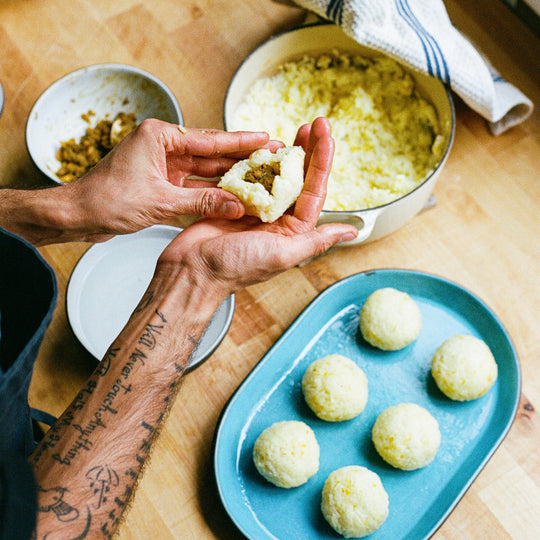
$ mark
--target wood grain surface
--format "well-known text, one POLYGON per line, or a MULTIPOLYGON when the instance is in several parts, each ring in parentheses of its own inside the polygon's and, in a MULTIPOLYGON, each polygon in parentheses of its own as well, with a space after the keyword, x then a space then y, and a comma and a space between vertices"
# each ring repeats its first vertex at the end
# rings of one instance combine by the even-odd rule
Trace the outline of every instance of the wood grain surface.
MULTIPOLYGON (((184 379, 182 389, 117 536, 123 540, 147 538, 172 539, 234 539, 240 536, 222 507, 214 485, 212 465, 212 439, 221 411, 234 391, 261 358, 316 295, 337 280, 363 270, 379 268, 406 268, 430 272, 454 280, 483 299, 496 313, 510 333, 520 358, 523 380, 521 405, 510 433, 434 538, 441 539, 540 539, 540 379, 540 107, 527 122, 496 138, 489 134, 485 121, 455 97, 457 124, 454 147, 435 189, 437 204, 388 237, 366 245, 338 250, 237 295, 237 304, 231 330, 211 359, 184 379)), ((35 169, 26 151, 24 131, 29 110, 42 91, 62 75, 86 65, 110 61, 128 63, 149 71, 167 84, 179 100, 187 126, 222 128, 223 95, 235 70, 249 52, 273 34, 301 24, 305 14, 301 9, 268 0, 202 0, 143 2, 132 0, 71 0, 0 0, 0 77, 6 100, 0 120, 0 186, 39 187, 50 185, 35 169)), ((31 390, 31 404, 57 415, 67 406, 96 364, 71 332, 65 313, 65 290, 72 268, 89 245, 74 243, 40 249, 56 271, 61 296, 36 364, 31 390)), ((495 0, 445 0, 451 20, 474 39, 502 74, 540 106, 540 40, 501 3, 495 0)))

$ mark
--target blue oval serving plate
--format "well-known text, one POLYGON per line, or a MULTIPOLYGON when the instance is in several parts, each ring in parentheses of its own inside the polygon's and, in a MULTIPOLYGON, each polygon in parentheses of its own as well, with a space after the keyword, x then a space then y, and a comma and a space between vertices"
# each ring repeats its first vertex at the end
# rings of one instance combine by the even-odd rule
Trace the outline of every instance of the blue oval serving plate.
POLYGON ((324 291, 309 305, 258 364, 234 394, 223 413, 216 434, 214 462, 218 490, 226 510, 241 532, 250 539, 308 540, 341 538, 325 521, 320 510, 321 490, 328 475, 337 468, 353 464, 365 466, 379 475, 389 496, 390 506, 389 517, 369 539, 418 540, 430 537, 444 521, 505 437, 517 412, 520 394, 520 372, 518 359, 509 335, 493 311, 479 298, 455 283, 430 274, 404 270, 385 269, 360 273, 341 280, 324 291), (388 406, 413 401, 429 410, 438 421, 442 436, 441 446, 435 460, 425 468, 409 472, 397 470, 384 463, 371 443, 371 429, 378 415, 388 406), (319 472, 302 486, 292 489, 277 488, 260 477, 253 464, 252 451, 255 440, 263 430, 274 422, 291 419, 304 421, 314 430, 321 449, 319 472), (301 380, 308 365, 318 358, 333 353, 342 354, 354 360, 367 374, 370 398, 365 409, 357 418, 345 422, 329 423, 318 419, 305 404, 301 389, 301 380), (455 334, 471 334, 483 339, 493 352, 498 365, 498 380, 485 396, 470 402, 453 402, 437 389, 430 373, 431 356, 444 340, 455 334), (408 293, 419 304, 423 321, 421 333, 416 341, 401 351, 387 352, 373 348, 364 341, 358 329, 359 311, 370 293, 381 287, 393 287, 408 293))

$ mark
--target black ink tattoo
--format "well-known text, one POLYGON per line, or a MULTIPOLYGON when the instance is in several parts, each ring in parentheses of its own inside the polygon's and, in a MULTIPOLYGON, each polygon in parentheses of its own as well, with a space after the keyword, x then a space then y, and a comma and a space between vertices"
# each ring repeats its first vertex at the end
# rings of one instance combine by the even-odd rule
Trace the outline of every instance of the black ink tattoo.
MULTIPOLYGON (((77 424, 73 424, 73 428, 79 433, 77 439, 71 447, 63 456, 57 453, 52 455, 53 459, 64 465, 69 466, 82 450, 88 451, 92 448, 93 444, 91 440, 91 436, 98 427, 104 429, 108 427, 103 420, 104 413, 117 414, 117 409, 112 408, 118 394, 126 394, 131 391, 131 385, 124 385, 121 379, 116 379, 108 393, 107 393, 98 409, 94 413, 93 418, 84 426, 77 424)), ((66 425, 71 424, 73 417, 70 411, 68 411, 69 421, 66 425)))
POLYGON ((146 347, 150 350, 154 349, 157 342, 157 336, 161 335, 164 325, 147 324, 145 328, 144 332, 138 341, 139 344, 146 347))
POLYGON ((99 494, 98 499, 96 504, 94 504, 94 508, 99 509, 101 505, 107 502, 107 496, 111 488, 119 486, 119 479, 117 473, 106 464, 104 465, 91 468, 86 474, 86 478, 90 480, 90 486, 93 490, 94 495, 99 494))
POLYGON ((152 302, 154 297, 154 292, 152 291, 147 291, 139 303, 135 310, 135 313, 138 313, 142 311, 148 307, 152 302))
POLYGON ((147 430, 153 435, 155 432, 155 428, 149 424, 144 421, 143 420, 141 424, 143 428, 147 430))
POLYGON ((132 367, 138 362, 140 362, 143 366, 145 365, 145 361, 147 357, 140 349, 136 348, 135 351, 134 351, 130 354, 129 359, 126 365, 132 367))
POLYGON ((86 400, 88 396, 93 394, 94 391, 97 386, 97 382, 91 378, 87 383, 85 388, 84 388, 78 393, 73 402, 71 408, 77 410, 81 410, 86 403, 86 400))
MULTIPOLYGON (((85 515, 81 515, 78 509, 72 506, 64 499, 64 495, 70 492, 65 488, 58 486, 48 489, 44 489, 38 485, 38 512, 53 512, 57 520, 66 523, 70 523, 77 524, 80 530, 73 535, 74 540, 81 540, 86 538, 90 529, 92 520, 92 516, 88 507, 85 508, 85 515)), ((45 539, 55 532, 55 528, 53 530, 44 532, 43 536, 40 530, 40 537, 45 539)))
POLYGON ((111 365, 111 359, 115 358, 120 350, 120 348, 112 348, 108 350, 98 366, 96 373, 101 376, 105 376, 109 370, 111 365))
POLYGON ((63 500, 65 494, 68 489, 57 486, 49 489, 43 489, 38 486, 39 498, 38 512, 54 512, 58 520, 64 522, 75 521, 79 516, 79 511, 63 500))
MULTIPOLYGON (((154 322, 147 324, 138 339, 134 348, 128 355, 122 366, 118 366, 119 371, 118 376, 110 385, 109 390, 100 401, 96 403, 93 413, 89 411, 84 424, 77 423, 76 411, 86 408, 90 398, 97 388, 100 378, 110 374, 111 368, 121 349, 117 347, 109 349, 93 375, 59 420, 51 429, 35 452, 33 459, 35 464, 48 450, 53 460, 68 467, 84 452, 92 450, 95 446, 95 433, 98 429, 107 430, 110 417, 118 414, 120 398, 132 391, 131 377, 137 368, 143 368, 149 359, 149 352, 156 347, 168 321, 162 312, 155 310, 154 322), (53 453, 55 446, 67 429, 74 429, 78 434, 65 453, 53 453)), ((164 410, 159 415, 155 426, 144 421, 140 424, 147 432, 142 438, 135 455, 135 465, 121 474, 122 482, 117 472, 107 465, 94 467, 86 473, 93 495, 92 504, 86 507, 86 514, 64 500, 64 494, 69 492, 60 486, 47 491, 49 501, 40 506, 40 511, 54 512, 59 520, 80 520, 82 532, 79 538, 84 538, 88 533, 92 519, 91 508, 109 513, 103 522, 95 525, 106 537, 114 532, 125 506, 132 495, 135 483, 150 451, 153 440, 164 417, 164 410), (115 504, 116 508, 110 510, 105 505, 115 504)), ((143 310, 151 304, 154 295, 150 292, 141 302, 138 309, 143 310)), ((174 396, 179 386, 176 381, 170 385, 169 396, 174 396)), ((176 361, 173 368, 180 374, 185 370, 176 361)))
POLYGON ((129 468, 124 474, 127 476, 129 476, 134 479, 136 479, 138 475, 132 468, 129 468))
POLYGON ((184 371, 184 367, 175 362, 174 365, 175 369, 178 373, 182 373, 184 371))
POLYGON ((81 450, 89 451, 93 444, 89 439, 85 438, 81 439, 76 441, 66 453, 63 457, 59 453, 52 454, 52 458, 57 461, 61 464, 68 466, 72 463, 73 459, 78 455, 81 450))

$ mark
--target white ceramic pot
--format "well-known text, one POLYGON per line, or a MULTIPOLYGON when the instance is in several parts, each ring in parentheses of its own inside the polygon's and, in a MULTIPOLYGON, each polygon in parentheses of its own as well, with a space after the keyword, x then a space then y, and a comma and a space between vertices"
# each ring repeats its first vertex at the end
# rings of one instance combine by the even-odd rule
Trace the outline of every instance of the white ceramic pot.
MULTIPOLYGON (((354 244, 375 240, 393 232, 403 225, 418 213, 426 204, 443 167, 448 157, 453 139, 455 122, 454 109, 450 92, 439 80, 419 72, 409 71, 415 80, 416 86, 422 96, 429 100, 436 108, 441 126, 447 141, 443 157, 437 168, 415 189, 397 200, 375 208, 346 211, 322 211, 318 224, 334 222, 349 223, 360 229, 357 239, 346 244, 354 244)), ((316 54, 336 48, 345 51, 369 57, 380 55, 381 53, 361 45, 348 36, 337 26, 333 24, 324 23, 303 26, 273 37, 254 50, 239 67, 231 81, 226 94, 224 106, 224 129, 229 129, 236 110, 255 80, 275 73, 278 67, 287 61, 300 57, 304 54, 316 54)))

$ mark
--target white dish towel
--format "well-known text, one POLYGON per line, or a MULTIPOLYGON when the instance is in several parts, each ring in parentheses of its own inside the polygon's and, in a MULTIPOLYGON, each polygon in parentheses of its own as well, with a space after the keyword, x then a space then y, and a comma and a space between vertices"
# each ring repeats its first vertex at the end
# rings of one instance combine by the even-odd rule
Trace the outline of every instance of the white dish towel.
POLYGON ((487 120, 493 134, 497 135, 522 122, 532 113, 533 103, 519 90, 500 76, 489 63, 463 35, 452 25, 442 0, 294 0, 298 5, 340 25, 344 32, 361 44, 385 53, 404 64, 441 79, 473 109, 487 120))

